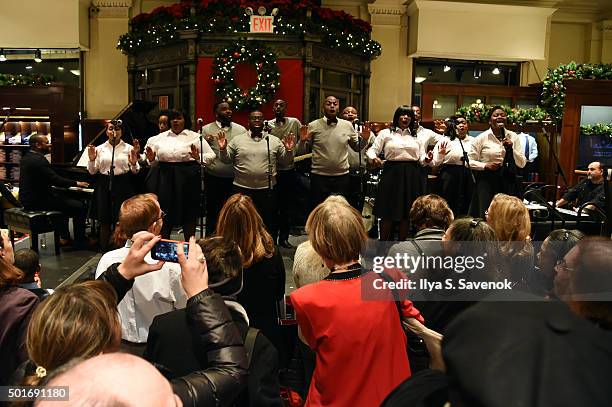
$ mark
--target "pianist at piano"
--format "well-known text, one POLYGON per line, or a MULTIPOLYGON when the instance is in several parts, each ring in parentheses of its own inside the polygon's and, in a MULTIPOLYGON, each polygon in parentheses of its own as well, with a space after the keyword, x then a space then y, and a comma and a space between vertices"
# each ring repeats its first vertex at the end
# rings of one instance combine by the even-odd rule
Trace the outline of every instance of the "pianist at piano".
POLYGON ((92 145, 88 146, 88 161, 87 168, 90 174, 97 174, 93 204, 94 213, 100 224, 99 244, 105 252, 108 248, 111 229, 111 225, 117 222, 119 209, 123 201, 135 195, 130 174, 137 174, 140 168, 138 161, 139 144, 138 139, 134 139, 134 146, 122 141, 123 129, 118 123, 106 122, 106 133, 108 140, 104 143, 96 147, 92 145), (113 170, 111 190, 110 172, 112 164, 113 170))
POLYGON ((70 240, 68 225, 68 218, 73 217, 75 244, 85 244, 85 226, 86 208, 81 201, 61 196, 53 190, 52 186, 65 187, 88 187, 88 183, 69 179, 60 176, 52 169, 50 164, 44 155, 48 153, 51 147, 46 136, 40 135, 30 137, 30 149, 22 158, 20 164, 21 173, 20 180, 20 200, 26 210, 53 210, 62 212, 65 216, 60 232, 63 244, 68 244, 70 240))
POLYGON ((604 172, 603 163, 595 161, 590 163, 587 170, 587 177, 565 193, 562 198, 557 201, 556 206, 561 207, 570 204, 577 209, 587 202, 592 202, 601 209, 604 209, 604 178, 603 176, 604 172))

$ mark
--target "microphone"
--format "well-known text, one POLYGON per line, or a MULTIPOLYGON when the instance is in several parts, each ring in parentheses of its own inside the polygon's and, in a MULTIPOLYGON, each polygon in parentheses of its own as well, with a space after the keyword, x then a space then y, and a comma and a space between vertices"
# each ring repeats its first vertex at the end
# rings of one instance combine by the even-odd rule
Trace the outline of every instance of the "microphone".
POLYGON ((201 127, 203 126, 204 122, 203 117, 202 119, 201 117, 197 119, 197 125, 201 127))
POLYGON ((353 127, 357 129, 358 127, 362 125, 361 121, 357 118, 353 121, 353 127))
POLYGON ((502 122, 498 122, 497 125, 500 131, 501 135, 501 139, 504 139, 505 137, 505 124, 502 122))
POLYGON ((115 120, 111 120, 111 124, 112 124, 116 127, 122 127, 123 122, 122 121, 121 119, 117 119, 115 120))

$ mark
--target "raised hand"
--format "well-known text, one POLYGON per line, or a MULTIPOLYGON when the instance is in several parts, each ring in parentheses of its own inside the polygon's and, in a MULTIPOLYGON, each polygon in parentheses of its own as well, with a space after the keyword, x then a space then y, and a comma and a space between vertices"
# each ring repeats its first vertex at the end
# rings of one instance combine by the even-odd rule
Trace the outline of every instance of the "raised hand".
POLYGON ((90 161, 95 161, 97 156, 97 152, 95 148, 95 146, 90 144, 87 148, 88 156, 90 161))
POLYGON ((225 132, 224 131, 220 131, 217 135, 219 147, 221 151, 222 150, 226 149, 227 145, 227 141, 225 132))
POLYGON ((365 122, 362 127, 361 132, 361 136, 363 140, 367 142, 370 136, 371 132, 371 126, 370 122, 365 122))
POLYGON ((434 152, 430 151, 428 152, 427 153, 425 158, 425 162, 428 163, 432 161, 433 157, 433 153, 434 152))
POLYGON ((128 160, 130 165, 132 166, 136 166, 138 161, 138 151, 134 148, 132 148, 128 153, 128 160))
POLYGON ((446 155, 448 151, 447 150, 447 145, 448 145, 447 141, 442 141, 440 144, 439 150, 439 154, 444 156, 445 155, 446 155))
POLYGON ((150 146, 147 146, 145 152, 146 157, 149 162, 151 162, 155 161, 156 154, 150 146))
POLYGON ((300 129, 300 135, 299 133, 300 141, 301 142, 306 142, 310 140, 310 135, 308 131, 308 126, 306 125, 302 125, 300 129))
POLYGON ((146 231, 140 231, 133 235, 132 239, 133 243, 126 257, 118 268, 119 273, 128 280, 131 280, 138 276, 161 269, 164 264, 163 260, 153 264, 150 264, 145 261, 145 257, 151 250, 161 237, 146 231))
POLYGON ((444 120, 436 119, 438 120, 434 120, 434 131, 440 134, 444 134, 447 128, 446 123, 444 120))
POLYGON ((183 288, 189 297, 193 297, 195 295, 208 288, 208 275, 206 261, 200 246, 196 242, 195 237, 192 236, 189 241, 189 249, 187 259, 185 256, 182 243, 177 245, 177 252, 178 262, 181 268, 181 280, 183 288))
POLYGON ((287 136, 282 139, 283 144, 285 147, 287 151, 292 151, 295 144, 295 137, 293 132, 290 132, 287 136))
POLYGON ((133 149, 137 152, 135 153, 139 154, 141 149, 140 143, 138 139, 134 139, 133 142, 133 149))
POLYGON ((204 133, 204 138, 209 144, 214 140, 214 136, 211 134, 206 133, 205 135, 204 133))
POLYGON ((190 147, 190 155, 194 160, 198 161, 200 160, 200 156, 199 151, 195 144, 192 144, 190 147))

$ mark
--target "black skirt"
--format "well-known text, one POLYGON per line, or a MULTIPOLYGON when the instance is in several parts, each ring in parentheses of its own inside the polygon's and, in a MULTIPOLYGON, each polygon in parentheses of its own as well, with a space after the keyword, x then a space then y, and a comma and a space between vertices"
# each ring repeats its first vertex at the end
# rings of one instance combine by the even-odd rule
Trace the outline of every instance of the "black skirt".
POLYGON ((409 219, 409 214, 412 204, 416 198, 426 193, 426 178, 420 164, 415 161, 386 161, 382 170, 373 212, 377 217, 386 220, 400 221, 409 219))
POLYGON ((92 205, 92 210, 99 222, 103 224, 113 224, 117 222, 121 204, 127 199, 135 195, 131 180, 131 174, 115 175, 113 178, 112 199, 109 193, 109 185, 110 177, 107 175, 98 174, 94 194, 94 199, 92 205))
POLYGON ((158 162, 159 172, 156 178, 156 185, 150 185, 152 192, 157 194, 161 209, 166 213, 166 217, 165 222, 169 222, 173 225, 181 225, 185 223, 192 222, 198 217, 200 201, 200 164, 194 161, 186 162, 169 163, 163 162, 158 162))

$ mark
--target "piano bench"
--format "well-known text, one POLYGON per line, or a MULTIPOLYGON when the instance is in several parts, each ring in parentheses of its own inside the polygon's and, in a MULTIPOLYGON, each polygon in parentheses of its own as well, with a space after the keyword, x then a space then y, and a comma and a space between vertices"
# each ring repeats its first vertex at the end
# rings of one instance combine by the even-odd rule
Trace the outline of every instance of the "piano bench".
POLYGON ((22 208, 11 208, 4 211, 4 219, 9 231, 11 244, 14 244, 14 231, 30 234, 31 243, 31 249, 38 253, 38 235, 42 233, 54 232, 55 255, 60 255, 60 244, 59 227, 62 220, 62 213, 57 211, 29 211, 22 208))

